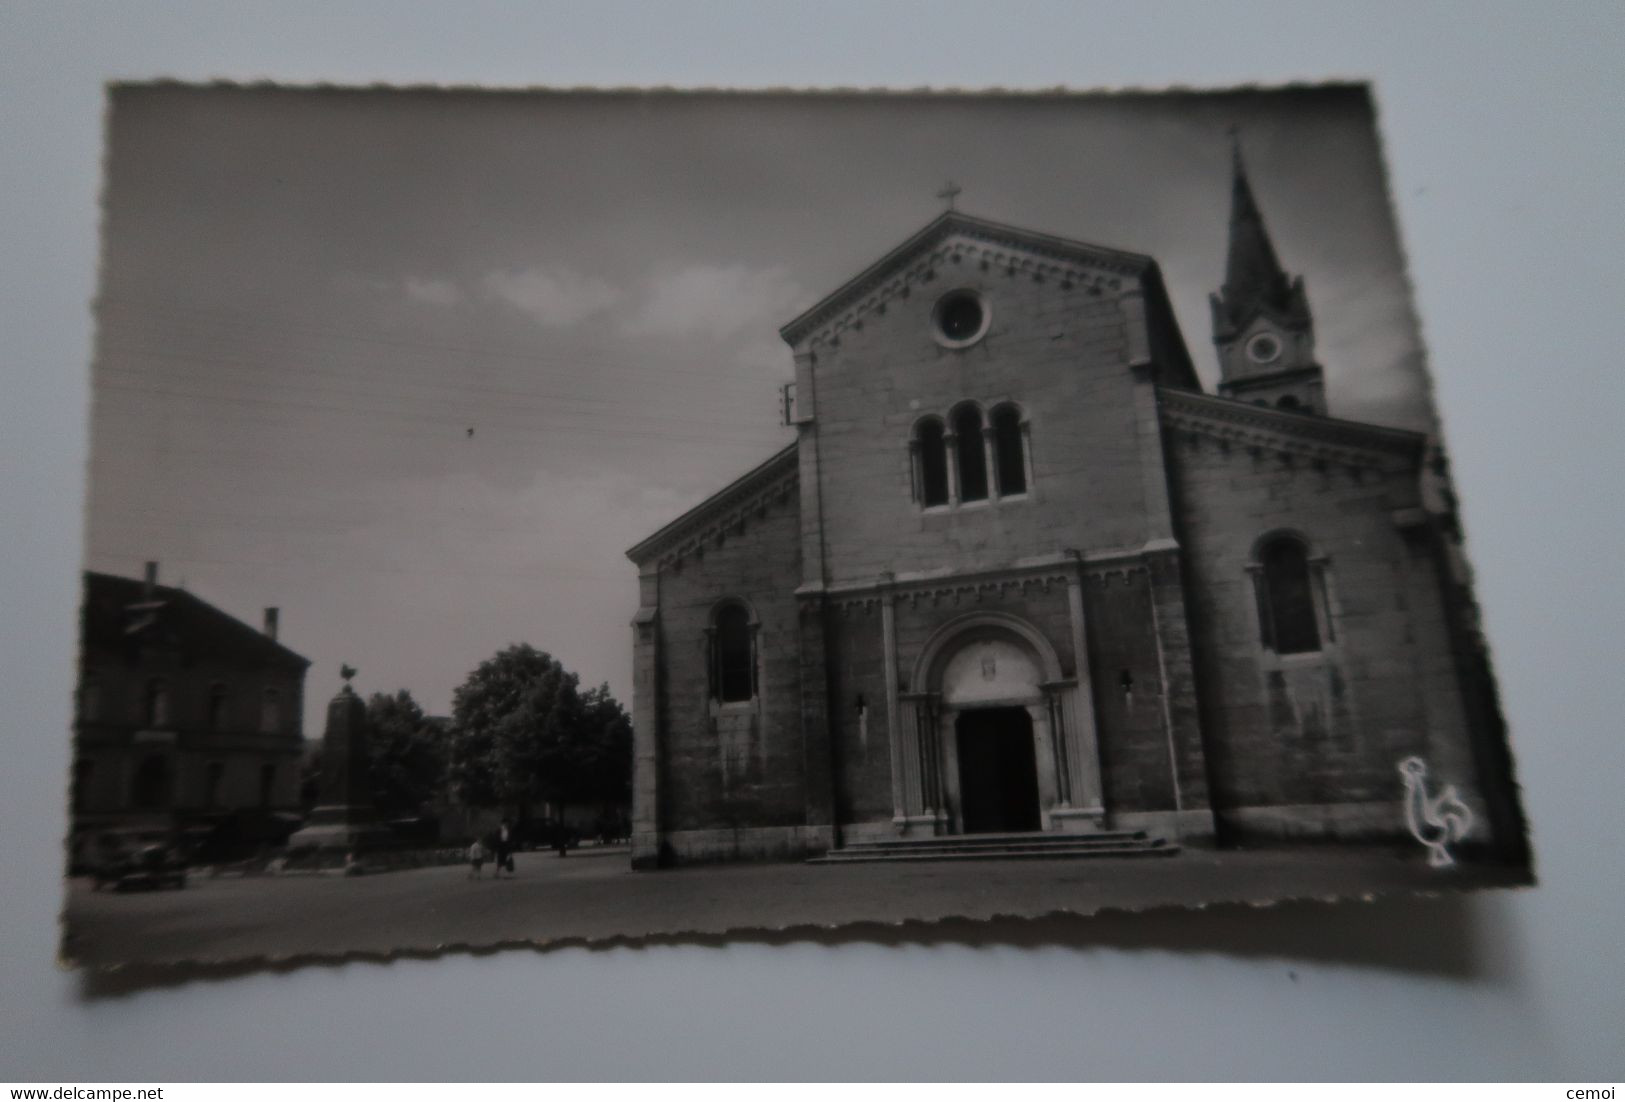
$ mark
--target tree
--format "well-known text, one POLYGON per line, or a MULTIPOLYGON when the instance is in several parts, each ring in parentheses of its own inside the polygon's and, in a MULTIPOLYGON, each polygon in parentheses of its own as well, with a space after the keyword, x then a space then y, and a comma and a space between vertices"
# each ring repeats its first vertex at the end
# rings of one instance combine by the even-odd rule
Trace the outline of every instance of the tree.
POLYGON ((474 670, 454 695, 451 752, 451 780, 460 800, 476 806, 513 808, 524 819, 533 804, 544 801, 561 804, 580 800, 587 774, 586 764, 593 756, 587 703, 578 689, 578 678, 548 654, 524 643, 503 650, 474 670))
POLYGON ((584 799, 607 805, 619 805, 630 802, 632 761, 632 727, 630 718, 605 683, 582 694, 586 722, 589 729, 587 760, 584 764, 584 799))
POLYGON ((375 808, 386 817, 403 817, 419 814, 440 790, 445 780, 447 764, 446 734, 438 722, 427 716, 406 689, 402 689, 393 694, 374 693, 367 702, 367 740, 369 779, 375 808))

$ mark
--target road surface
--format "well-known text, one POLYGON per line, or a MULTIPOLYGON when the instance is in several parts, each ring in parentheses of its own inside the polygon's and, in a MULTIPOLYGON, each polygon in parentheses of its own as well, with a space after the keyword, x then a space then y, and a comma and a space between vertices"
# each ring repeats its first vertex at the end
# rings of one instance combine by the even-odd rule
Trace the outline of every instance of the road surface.
POLYGON ((413 951, 719 935, 738 930, 781 931, 848 924, 1043 915, 1223 902, 1264 902, 1285 898, 1320 898, 1515 883, 1516 875, 1494 868, 1429 869, 1422 854, 1378 849, 1309 848, 1258 852, 1188 850, 1174 857, 871 865, 737 864, 632 873, 625 849, 581 849, 562 859, 550 852, 520 853, 515 877, 470 879, 466 866, 437 867, 362 876, 305 875, 193 878, 183 891, 93 892, 87 879, 70 881, 64 917, 64 958, 89 966, 329 959, 413 951))

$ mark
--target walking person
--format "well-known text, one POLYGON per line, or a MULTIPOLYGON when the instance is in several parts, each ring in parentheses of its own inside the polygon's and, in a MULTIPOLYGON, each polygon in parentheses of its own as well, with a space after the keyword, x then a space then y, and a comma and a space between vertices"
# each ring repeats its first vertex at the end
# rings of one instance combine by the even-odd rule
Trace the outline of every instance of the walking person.
POLYGON ((495 875, 499 877, 505 869, 511 876, 515 870, 512 854, 515 847, 515 838, 512 824, 506 816, 501 822, 496 835, 495 854, 495 875))

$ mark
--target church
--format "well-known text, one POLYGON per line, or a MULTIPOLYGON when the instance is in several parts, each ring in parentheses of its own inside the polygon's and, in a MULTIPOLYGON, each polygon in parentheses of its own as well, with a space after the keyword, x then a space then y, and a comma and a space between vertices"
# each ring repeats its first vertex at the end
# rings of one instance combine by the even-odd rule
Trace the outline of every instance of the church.
POLYGON ((797 859, 864 846, 963 836, 1134 837, 1179 847, 1405 839, 1403 760, 1420 757, 1436 782, 1452 784, 1474 817, 1472 845, 1490 856, 1518 860, 1524 834, 1487 656, 1478 631, 1441 454, 1425 433, 1338 418, 1317 357, 1309 293, 1279 262, 1238 150, 1223 285, 1210 298, 1218 393, 1203 391, 1154 258, 979 219, 950 209, 779 330, 794 355, 794 443, 629 550, 641 586, 634 630, 634 867, 729 859, 797 859))

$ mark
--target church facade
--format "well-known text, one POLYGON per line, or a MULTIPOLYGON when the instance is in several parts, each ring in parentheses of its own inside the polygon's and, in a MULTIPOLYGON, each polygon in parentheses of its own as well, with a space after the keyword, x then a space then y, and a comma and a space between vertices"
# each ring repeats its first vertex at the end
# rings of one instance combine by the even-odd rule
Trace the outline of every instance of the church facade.
POLYGON ((1368 841, 1405 835, 1399 761, 1417 755, 1474 810, 1479 843, 1506 855, 1523 837, 1501 729, 1438 457, 1425 434, 1335 418, 1316 354, 1307 290, 1280 266, 1238 156, 1225 283, 1211 301, 1221 376, 1217 395, 1201 387, 1154 259, 973 218, 951 209, 780 330, 795 358, 794 443, 627 552, 639 570, 640 604, 635 620, 633 865, 809 856, 856 842, 978 833, 1141 831, 1188 846, 1309 838, 1368 841))

